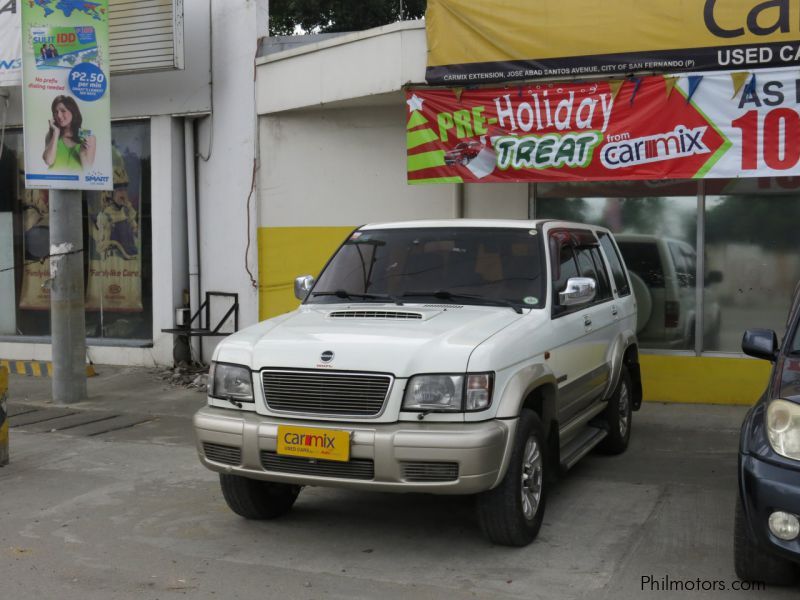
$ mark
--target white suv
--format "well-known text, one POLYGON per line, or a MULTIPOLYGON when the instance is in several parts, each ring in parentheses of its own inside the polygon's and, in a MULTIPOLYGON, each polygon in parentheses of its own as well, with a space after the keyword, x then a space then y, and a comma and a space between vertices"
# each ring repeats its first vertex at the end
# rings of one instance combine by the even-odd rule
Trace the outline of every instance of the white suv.
POLYGON ((541 525, 548 487, 558 471, 566 470, 596 446, 610 454, 625 451, 631 432, 631 411, 640 407, 642 394, 636 338, 636 306, 627 272, 611 234, 601 227, 554 221, 453 220, 376 224, 354 230, 330 260, 315 283, 310 276, 299 277, 294 288, 304 302, 296 311, 257 324, 226 338, 216 349, 210 377, 208 404, 193 420, 202 464, 219 473, 223 494, 231 510, 247 518, 273 518, 289 511, 304 485, 337 486, 377 491, 476 494, 480 527, 494 543, 519 546, 532 542, 541 525))

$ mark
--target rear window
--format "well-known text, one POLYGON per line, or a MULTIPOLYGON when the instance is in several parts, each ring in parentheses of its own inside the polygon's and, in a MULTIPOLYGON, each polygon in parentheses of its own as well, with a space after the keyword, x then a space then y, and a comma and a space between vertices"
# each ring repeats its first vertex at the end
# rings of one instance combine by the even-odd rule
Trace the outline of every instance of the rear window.
POLYGON ((600 233, 600 243, 603 250, 610 265, 615 285, 617 289, 617 293, 621 296, 626 296, 630 294, 630 291, 624 267, 617 251, 608 233, 600 233))
POLYGON ((657 245, 655 243, 626 241, 621 243, 618 239, 618 245, 623 256, 625 263, 629 270, 633 272, 640 277, 649 288, 664 288, 665 284, 663 271, 657 245))

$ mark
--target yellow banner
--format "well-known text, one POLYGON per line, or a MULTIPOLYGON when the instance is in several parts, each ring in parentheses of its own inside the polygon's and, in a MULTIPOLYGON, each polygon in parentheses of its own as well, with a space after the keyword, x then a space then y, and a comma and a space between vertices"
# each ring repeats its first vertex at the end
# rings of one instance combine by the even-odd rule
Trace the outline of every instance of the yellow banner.
POLYGON ((433 83, 472 83, 556 76, 576 76, 658 72, 747 69, 796 65, 800 56, 800 4, 786 0, 693 0, 686 2, 671 0, 535 0, 428 0, 426 19, 428 43, 428 82, 433 83))

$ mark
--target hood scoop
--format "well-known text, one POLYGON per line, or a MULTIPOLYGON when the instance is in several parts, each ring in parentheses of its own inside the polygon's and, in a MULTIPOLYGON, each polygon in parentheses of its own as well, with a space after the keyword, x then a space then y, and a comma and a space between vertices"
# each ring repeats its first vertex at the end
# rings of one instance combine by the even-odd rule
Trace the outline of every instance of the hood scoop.
POLYGON ((398 311, 376 310, 344 310, 329 313, 329 318, 334 319, 368 319, 391 320, 395 321, 400 320, 422 320, 423 316, 420 312, 398 311))
POLYGON ((426 308, 447 309, 461 309, 465 307, 463 305, 447 304, 427 304, 423 306, 426 308))

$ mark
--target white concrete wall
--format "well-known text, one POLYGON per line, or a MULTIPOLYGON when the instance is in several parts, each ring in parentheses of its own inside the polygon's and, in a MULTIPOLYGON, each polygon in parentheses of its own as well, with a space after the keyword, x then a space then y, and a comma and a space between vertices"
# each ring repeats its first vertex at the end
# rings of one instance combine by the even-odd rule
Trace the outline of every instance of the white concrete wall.
MULTIPOLYGON (((266 0, 247 0, 234 3, 229 0, 212 0, 213 92, 213 116, 199 122, 198 153, 207 158, 198 160, 198 190, 201 299, 205 291, 238 292, 240 307, 240 328, 258 321, 258 295, 247 268, 256 279, 258 271, 256 231, 257 221, 257 191, 250 192, 258 146, 256 124, 254 65, 258 37, 267 34, 266 0)), ((207 361, 220 338, 204 338, 203 343, 204 356, 207 361)))
POLYGON ((307 226, 341 226, 402 219, 449 218, 455 216, 454 185, 409 186, 406 182, 405 102, 398 93, 397 104, 391 107, 374 107, 282 113, 261 118, 261 166, 259 174, 260 227, 307 226))
POLYGON ((528 219, 528 191, 529 187, 527 183, 491 183, 489 184, 465 184, 465 190, 464 217, 470 218, 528 219))
POLYGON ((427 49, 423 21, 399 23, 342 36, 315 44, 262 57, 258 61, 258 113, 263 114, 357 99, 363 104, 369 104, 372 97, 383 94, 396 93, 406 83, 424 83, 427 49))

